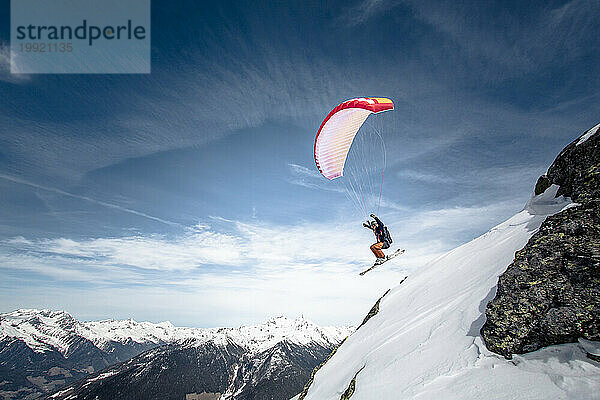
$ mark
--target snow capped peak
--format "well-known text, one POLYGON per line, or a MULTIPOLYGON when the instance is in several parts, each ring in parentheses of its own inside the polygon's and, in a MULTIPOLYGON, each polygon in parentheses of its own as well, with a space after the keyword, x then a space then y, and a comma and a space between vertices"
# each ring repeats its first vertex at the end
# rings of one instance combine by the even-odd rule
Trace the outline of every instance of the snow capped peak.
POLYGON ((84 337, 90 340, 98 347, 103 348, 110 342, 122 342, 132 341, 140 343, 148 343, 159 344, 172 342, 185 337, 179 331, 187 328, 176 328, 169 322, 163 322, 156 324, 148 322, 138 322, 130 318, 125 320, 110 320, 81 322, 79 328, 79 333, 84 337))
POLYGON ((300 328, 309 325, 317 327, 313 322, 308 320, 302 316, 297 316, 296 318, 292 319, 285 316, 276 316, 278 317, 273 317, 269 319, 263 324, 259 325, 283 327, 288 327, 292 328, 293 327, 300 328))
POLYGON ((71 320, 75 320, 71 315, 64 311, 58 311, 46 309, 19 309, 12 312, 2 314, 1 313, 2 317, 11 318, 17 320, 27 320, 27 319, 43 317, 44 318, 56 320, 62 319, 71 320))
POLYGON ((272 347, 281 342, 285 341, 299 345, 305 345, 312 343, 327 346, 338 343, 355 330, 351 327, 320 327, 301 316, 293 319, 283 316, 278 316, 268 319, 265 323, 253 326, 242 326, 238 328, 217 328, 204 330, 200 336, 196 336, 192 345, 197 346, 209 342, 221 345, 233 343, 248 349, 252 353, 260 352, 272 347))
POLYGON ((0 339, 9 336, 23 340, 29 347, 36 351, 46 351, 55 348, 63 354, 67 352, 72 342, 72 338, 76 331, 78 322, 69 314, 65 311, 61 311, 30 309, 21 309, 8 313, 0 314, 0 339))

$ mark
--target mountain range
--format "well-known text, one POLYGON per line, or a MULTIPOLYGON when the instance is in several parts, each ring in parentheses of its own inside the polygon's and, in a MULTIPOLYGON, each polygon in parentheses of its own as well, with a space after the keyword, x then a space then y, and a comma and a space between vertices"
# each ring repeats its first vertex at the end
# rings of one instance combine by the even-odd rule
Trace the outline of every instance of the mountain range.
POLYGON ((291 320, 285 317, 275 317, 260 325, 235 328, 215 328, 207 329, 176 327, 168 322, 154 323, 129 320, 79 321, 65 311, 22 309, 0 315, 0 399, 35 399, 54 392, 51 398, 162 399, 182 399, 188 394, 219 393, 230 399, 269 398, 266 392, 289 393, 288 398, 299 392, 314 367, 323 361, 333 348, 352 332, 352 328, 320 327, 302 317, 291 320))

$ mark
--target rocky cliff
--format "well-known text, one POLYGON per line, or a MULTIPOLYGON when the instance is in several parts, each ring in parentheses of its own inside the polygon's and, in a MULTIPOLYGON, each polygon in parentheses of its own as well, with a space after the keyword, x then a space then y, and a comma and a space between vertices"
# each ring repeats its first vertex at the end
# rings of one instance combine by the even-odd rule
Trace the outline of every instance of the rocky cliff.
POLYGON ((557 185, 556 196, 568 196, 577 204, 546 219, 524 248, 516 253, 514 261, 500 277, 495 298, 488 303, 486 310, 487 321, 480 331, 488 349, 510 358, 513 354, 529 352, 549 345, 574 342, 581 338, 600 341, 600 137, 600 125, 587 131, 562 151, 544 176, 540 177, 536 186, 536 195, 553 189, 553 185, 557 185))

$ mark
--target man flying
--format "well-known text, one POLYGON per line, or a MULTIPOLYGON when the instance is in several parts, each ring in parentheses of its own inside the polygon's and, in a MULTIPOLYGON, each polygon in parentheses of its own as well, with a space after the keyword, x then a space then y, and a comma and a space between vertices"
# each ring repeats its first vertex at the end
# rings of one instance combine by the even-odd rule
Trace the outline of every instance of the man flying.
POLYGON ((390 248, 391 238, 387 229, 387 228, 378 217, 373 214, 370 214, 370 217, 374 218, 374 221, 363 223, 363 226, 373 231, 376 237, 377 242, 370 246, 371 251, 373 252, 377 259, 376 260, 375 265, 381 264, 387 260, 385 255, 381 249, 386 249, 390 248))

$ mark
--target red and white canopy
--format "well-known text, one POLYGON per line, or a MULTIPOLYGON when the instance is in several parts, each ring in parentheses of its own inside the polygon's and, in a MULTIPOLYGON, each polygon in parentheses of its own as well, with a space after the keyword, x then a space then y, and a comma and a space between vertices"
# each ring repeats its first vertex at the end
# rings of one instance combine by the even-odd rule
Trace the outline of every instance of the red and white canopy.
POLYGON ((315 163, 322 175, 331 180, 342 176, 346 158, 356 134, 369 115, 394 109, 393 101, 386 98, 355 98, 341 103, 330 112, 322 123, 316 136, 314 148, 315 163))

